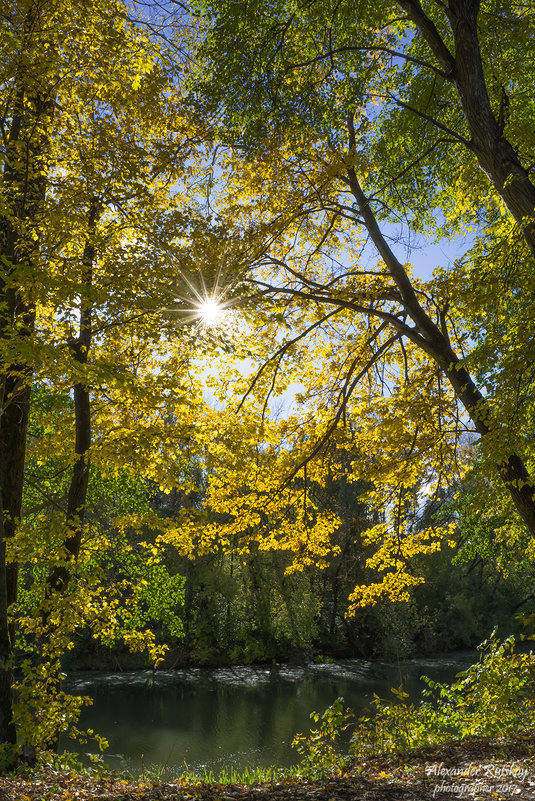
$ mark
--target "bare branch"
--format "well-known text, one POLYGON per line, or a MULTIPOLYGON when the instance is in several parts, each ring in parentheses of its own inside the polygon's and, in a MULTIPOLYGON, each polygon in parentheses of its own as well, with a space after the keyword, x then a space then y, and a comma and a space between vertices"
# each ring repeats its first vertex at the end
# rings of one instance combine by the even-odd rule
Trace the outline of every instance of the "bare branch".
MULTIPOLYGON (((289 340, 274 353, 260 368, 251 382, 247 391, 241 400, 235 412, 240 411, 245 401, 252 391, 264 372, 272 361, 276 360, 280 361, 287 351, 294 345, 331 317, 338 313, 340 309, 336 308, 311 325, 298 335, 289 340)), ((272 393, 274 384, 273 384, 270 393, 272 393)))
POLYGON ((333 61, 333 56, 346 52, 381 52, 394 58, 398 58, 430 70, 447 80, 449 76, 445 71, 426 61, 394 49, 379 45, 355 46, 349 45, 333 49, 331 48, 326 52, 305 61, 293 63, 284 71, 288 72, 330 59, 333 70, 336 68, 333 61))
POLYGON ((407 110, 430 123, 435 127, 443 131, 464 145, 471 150, 473 149, 471 142, 439 121, 391 94, 387 95, 399 106, 407 110))
MULTIPOLYGON (((279 492, 292 481, 295 477, 315 456, 319 454, 336 429, 351 396, 360 381, 381 357, 399 338, 399 334, 395 334, 386 341, 373 355, 349 385, 350 376, 346 377, 347 388, 343 395, 343 400, 329 424, 324 434, 313 448, 278 488, 276 492, 279 492)), ((375 339, 378 331, 367 342, 369 345, 375 339)))

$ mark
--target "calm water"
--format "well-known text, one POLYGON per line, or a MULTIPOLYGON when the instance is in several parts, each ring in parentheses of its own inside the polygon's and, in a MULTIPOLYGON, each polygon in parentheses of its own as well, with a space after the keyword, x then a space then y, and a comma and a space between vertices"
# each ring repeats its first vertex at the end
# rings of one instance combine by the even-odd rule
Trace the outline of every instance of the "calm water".
MULTIPOLYGON (((310 727, 310 712, 323 710, 341 695, 356 714, 370 708, 374 692, 386 698, 392 686, 397 687, 402 683, 412 697, 417 698, 422 687, 419 677, 424 674, 441 681, 448 681, 474 660, 474 653, 441 659, 406 660, 396 664, 358 660, 343 660, 335 663, 300 666, 244 666, 216 669, 190 669, 156 672, 93 673, 75 674, 65 682, 65 690, 94 697, 94 705, 83 710, 79 728, 90 727, 106 737, 110 744, 104 760, 112 767, 125 767, 135 771, 152 764, 165 765, 169 773, 176 775, 185 769, 184 762, 194 772, 202 772, 204 768, 218 773, 222 769, 277 765, 288 766, 298 761, 298 756, 290 746, 296 732, 307 732, 310 727)), ((73 741, 65 741, 64 746, 73 750, 73 741)), ((79 746, 78 751, 87 751, 90 746, 79 746)))

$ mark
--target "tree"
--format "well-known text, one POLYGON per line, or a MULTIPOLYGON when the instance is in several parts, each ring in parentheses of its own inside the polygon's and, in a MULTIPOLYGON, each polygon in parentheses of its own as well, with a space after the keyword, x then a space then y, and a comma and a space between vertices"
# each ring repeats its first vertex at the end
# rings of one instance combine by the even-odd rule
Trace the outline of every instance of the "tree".
POLYGON ((221 160, 226 196, 217 206, 222 219, 241 228, 244 250, 235 268, 240 281, 272 304, 272 354, 257 376, 273 375, 284 358, 299 362, 301 379, 309 388, 305 410, 316 398, 316 440, 307 458, 310 463, 350 413, 359 423, 356 447, 363 456, 357 470, 375 486, 375 501, 386 510, 387 519, 368 534, 379 548, 373 565, 383 576, 374 589, 359 588, 352 599, 358 605, 377 593, 394 595, 411 582, 403 564, 425 541, 411 523, 422 485, 433 495, 469 462, 469 449, 462 447, 462 431, 478 438, 486 469, 499 478, 518 516, 510 528, 535 534, 535 484, 532 477, 532 344, 528 344, 533 306, 533 280, 535 187, 531 180, 533 76, 531 72, 533 12, 522 4, 454 0, 441 4, 411 0, 395 2, 307 2, 241 3, 210 0, 199 4, 210 28, 203 51, 203 91, 197 94, 219 121, 220 142, 230 148, 221 160), (418 280, 400 253, 402 238, 467 236, 466 250, 451 268, 437 269, 432 280, 418 280), (285 320, 290 334, 281 346, 280 321, 285 320), (372 248, 379 260, 370 265, 372 248))
POLYGON ((2 519, 0 525, 0 657, 2 661, 0 672, 0 741, 15 741, 15 734, 11 712, 12 643, 13 635, 8 626, 7 608, 16 598, 17 565, 6 566, 6 538, 12 537, 16 523, 20 517, 26 433, 29 405, 29 380, 31 368, 16 346, 26 344, 34 331, 35 309, 28 292, 22 289, 22 275, 35 271, 37 244, 39 239, 37 219, 43 210, 49 154, 48 129, 53 119, 56 59, 47 42, 38 57, 44 57, 38 80, 35 74, 35 63, 38 58, 34 31, 43 22, 39 17, 40 7, 31 3, 21 5, 7 17, 7 34, 4 39, 2 87, 4 96, 2 125, 3 141, 3 197, 1 225, 2 235, 2 318, 1 322, 2 356, 2 416, 0 420, 0 482, 2 519))
MULTIPOLYGON (((167 308, 179 305, 173 292, 182 279, 181 267, 187 268, 187 229, 192 220, 199 163, 195 157, 200 128, 184 105, 181 84, 185 61, 165 50, 160 30, 122 2, 51 3, 46 0, 24 0, 2 17, 2 157, 0 347, 2 399, 0 423, 0 485, 3 510, 0 520, 0 744, 15 744, 16 735, 11 703, 17 596, 17 554, 29 541, 20 525, 31 384, 36 383, 58 397, 73 392, 74 406, 64 405, 56 423, 54 456, 71 475, 68 498, 56 500, 65 513, 59 536, 53 516, 43 528, 51 536, 46 550, 48 573, 33 631, 40 639, 41 656, 51 687, 58 686, 60 650, 72 633, 60 628, 58 608, 68 608, 70 579, 84 561, 83 539, 91 466, 109 477, 124 468, 172 484, 180 473, 163 467, 162 445, 138 456, 135 448, 161 433, 165 424, 168 437, 191 439, 192 408, 201 402, 187 372, 197 338, 185 329, 180 337, 167 308), (177 410, 179 419, 174 427, 164 422, 177 410)), ((187 20, 174 20, 186 36, 187 20)), ((74 614, 69 624, 81 624, 74 614)))

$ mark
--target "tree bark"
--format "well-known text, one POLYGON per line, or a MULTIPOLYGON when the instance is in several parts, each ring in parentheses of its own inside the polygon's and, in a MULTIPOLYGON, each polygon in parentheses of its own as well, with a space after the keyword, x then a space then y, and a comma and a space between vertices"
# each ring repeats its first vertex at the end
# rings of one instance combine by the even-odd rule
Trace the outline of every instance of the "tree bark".
MULTIPOLYGON (((405 9, 436 57, 448 80, 455 86, 471 137, 470 146, 481 168, 486 174, 520 228, 535 260, 535 188, 517 153, 506 138, 492 110, 484 73, 479 43, 478 28, 479 0, 449 0, 445 9, 455 42, 455 56, 450 53, 433 22, 425 14, 418 0, 399 0, 400 6, 405 9)), ((434 336, 430 352, 443 370, 471 418, 478 432, 484 436, 492 425, 489 410, 485 400, 464 368, 459 368, 459 363, 449 344, 440 336, 434 336)), ((506 486, 520 515, 531 532, 535 535, 535 486, 520 456, 514 452, 499 467, 500 475, 506 486)), ((418 322, 413 313, 409 310, 413 319, 418 322)), ((384 240, 379 236, 381 247, 384 240)))
POLYGON ((12 715, 12 653, 11 638, 8 623, 8 593, 6 569, 6 543, 3 528, 3 510, 0 491, 0 657, 2 661, 0 665, 0 742, 14 744, 16 740, 16 733, 12 715))
POLYGON ((514 149, 502 133, 492 110, 484 76, 478 37, 477 22, 479 3, 475 0, 450 0, 448 14, 455 41, 455 61, 456 65, 455 82, 464 114, 472 137, 471 145, 480 165, 500 195, 524 234, 528 246, 535 258, 535 188, 514 149))
POLYGON ((481 168, 488 177, 522 231, 528 247, 535 259, 535 187, 514 148, 504 136, 501 127, 492 110, 483 69, 477 25, 480 0, 449 0, 445 10, 454 37, 455 49, 454 56, 448 49, 431 19, 426 16, 418 0, 398 0, 399 4, 407 13, 434 54, 446 78, 456 89, 471 138, 470 148, 475 155, 481 168))
MULTIPOLYGON (((51 571, 47 579, 45 591, 45 600, 41 614, 43 631, 40 640, 42 658, 50 685, 56 694, 61 691, 61 681, 59 655, 53 653, 55 625, 50 623, 50 614, 56 599, 66 593, 70 582, 73 564, 79 556, 82 540, 90 472, 91 424, 91 404, 89 386, 83 381, 77 381, 73 386, 75 423, 75 457, 69 489, 65 522, 66 535, 61 550, 59 563, 51 571)), ((69 343, 73 359, 80 366, 87 365, 92 339, 92 309, 91 290, 93 279, 93 270, 96 253, 94 241, 101 208, 99 201, 95 197, 91 203, 88 218, 88 233, 82 258, 81 275, 82 289, 78 337, 69 343)), ((60 721, 47 742, 39 743, 57 751, 59 745, 60 721)))
MULTIPOLYGON (((75 457, 69 490, 65 524, 67 535, 63 544, 63 562, 53 570, 47 579, 47 594, 64 593, 67 589, 70 578, 68 563, 76 560, 80 551, 83 530, 90 470, 91 426, 91 407, 89 387, 83 381, 78 381, 73 386, 75 421, 75 457)), ((94 241, 97 223, 101 212, 100 202, 93 198, 88 217, 88 237, 85 244, 82 260, 81 278, 82 290, 79 331, 76 339, 71 341, 69 345, 74 361, 79 365, 87 365, 92 339, 92 302, 90 296, 93 278, 93 269, 96 252, 94 241)))
MULTIPOLYGON (((381 231, 370 205, 361 188, 353 168, 348 168, 348 182, 359 208, 360 213, 371 239, 382 258, 399 291, 399 298, 404 310, 414 323, 414 329, 401 320, 397 323, 393 320, 399 331, 429 355, 447 378, 459 400, 482 438, 491 433, 500 433, 500 427, 496 422, 486 398, 477 387, 469 372, 464 366, 452 347, 448 337, 435 323, 419 303, 407 273, 391 249, 381 231)), ((508 491, 518 513, 531 533, 535 536, 535 484, 519 454, 511 452, 498 462, 497 467, 500 476, 508 491)), ((349 126, 351 148, 354 130, 350 119, 349 126)))
POLYGON ((45 198, 47 169, 48 133, 54 111, 54 98, 45 92, 24 64, 25 50, 35 33, 34 27, 40 4, 32 3, 23 19, 21 43, 11 109, 6 114, 10 119, 3 169, 3 212, 0 216, 0 252, 6 277, 0 280, 0 338, 6 346, 6 354, 13 348, 13 357, 7 355, 0 368, 0 492, 2 499, 2 522, 0 526, 0 742, 15 743, 16 733, 12 718, 11 686, 13 665, 14 625, 8 625, 8 609, 17 599, 18 565, 6 560, 7 543, 14 533, 21 516, 25 456, 32 376, 32 366, 20 356, 19 343, 29 343, 34 331, 35 311, 30 296, 28 280, 33 281, 32 268, 39 245, 38 222, 45 198), (19 270, 27 277, 19 279, 19 270))

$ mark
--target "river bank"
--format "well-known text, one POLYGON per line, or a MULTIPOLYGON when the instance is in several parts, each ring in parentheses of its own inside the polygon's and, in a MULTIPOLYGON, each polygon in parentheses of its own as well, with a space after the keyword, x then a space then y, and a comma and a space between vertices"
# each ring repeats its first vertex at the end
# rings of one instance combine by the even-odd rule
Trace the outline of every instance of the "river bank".
POLYGON ((144 801, 253 801, 401 801, 431 801, 435 799, 467 798, 475 800, 500 799, 504 801, 532 801, 535 796, 535 733, 511 738, 468 738, 436 748, 419 749, 409 753, 357 761, 343 774, 319 781, 287 776, 276 781, 250 785, 210 783, 181 778, 173 782, 133 781, 116 775, 78 774, 66 771, 45 769, 0 778, 0 801, 144 801))

